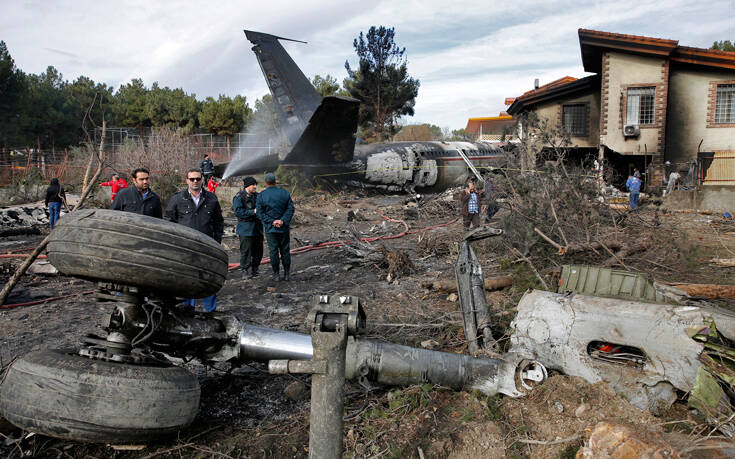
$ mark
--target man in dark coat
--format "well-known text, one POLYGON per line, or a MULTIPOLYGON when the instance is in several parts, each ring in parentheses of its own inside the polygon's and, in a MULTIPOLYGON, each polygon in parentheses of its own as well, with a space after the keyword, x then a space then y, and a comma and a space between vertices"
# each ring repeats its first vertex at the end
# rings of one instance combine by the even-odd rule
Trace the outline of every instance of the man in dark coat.
POLYGON ((111 209, 141 214, 157 218, 162 218, 162 207, 160 197, 150 189, 150 177, 149 170, 141 167, 134 170, 131 175, 134 186, 122 189, 117 193, 112 205, 111 209))
POLYGON ((184 225, 197 230, 211 237, 221 244, 224 230, 224 221, 221 208, 216 195, 203 189, 202 184, 202 173, 197 169, 190 169, 187 173, 187 189, 175 193, 169 201, 163 219, 184 225))
POLYGON ((202 174, 204 179, 203 186, 208 186, 209 179, 214 175, 215 169, 213 163, 208 154, 205 154, 203 159, 200 164, 200 171, 202 174))
POLYGON ((266 189, 258 195, 256 203, 257 214, 265 227, 265 236, 268 244, 270 260, 273 272, 271 280, 281 280, 279 263, 283 265, 284 271, 283 280, 289 281, 291 260, 290 255, 290 222, 294 212, 294 205, 289 192, 276 186, 276 176, 272 173, 267 173, 265 177, 266 189))
MULTIPOLYGON (((224 221, 220 205, 216 195, 207 191, 202 188, 202 181, 203 177, 201 171, 197 169, 189 169, 187 173, 187 189, 175 193, 169 201, 163 219, 184 225, 201 232, 211 237, 221 244, 224 230, 224 221)), ((211 312, 216 309, 217 298, 216 294, 203 299, 204 311, 211 312)), ((186 304, 194 306, 195 299, 187 299, 186 304)))
POLYGON ((243 181, 243 190, 236 194, 233 200, 233 211, 238 220, 236 231, 239 237, 240 243, 240 264, 243 278, 249 277, 253 278, 257 276, 263 253, 263 225, 257 215, 257 181, 252 177, 246 177, 243 181))

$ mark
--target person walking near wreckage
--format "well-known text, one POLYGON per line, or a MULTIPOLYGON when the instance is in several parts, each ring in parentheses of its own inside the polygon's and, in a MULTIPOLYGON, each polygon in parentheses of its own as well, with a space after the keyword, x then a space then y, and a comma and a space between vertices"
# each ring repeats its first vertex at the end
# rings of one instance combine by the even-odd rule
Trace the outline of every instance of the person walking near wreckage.
POLYGON ((256 201, 256 209, 259 219, 263 222, 265 229, 265 236, 268 244, 270 261, 273 272, 271 279, 276 281, 281 279, 279 271, 282 263, 284 272, 283 280, 289 281, 291 261, 290 254, 290 222, 294 213, 294 205, 289 192, 276 186, 276 176, 272 173, 266 173, 265 178, 266 189, 259 194, 256 201))
POLYGON ((480 226, 480 218, 479 214, 480 208, 479 197, 475 187, 474 182, 470 181, 467 186, 467 188, 460 193, 461 210, 463 218, 463 224, 465 229, 470 229, 471 226, 476 227, 480 226))
MULTIPOLYGON (((169 201, 164 216, 165 220, 181 224, 201 232, 221 243, 224 231, 224 221, 221 208, 217 196, 203 189, 203 175, 199 169, 188 169, 187 174, 187 189, 175 193, 169 201)), ((216 294, 202 299, 204 310, 210 313, 216 309, 217 297, 216 294)), ((195 304, 195 299, 186 299, 185 303, 191 306, 195 304)))
POLYGON ((45 204, 48 207, 50 228, 53 229, 60 216, 60 212, 62 203, 66 198, 64 189, 60 184, 58 178, 52 178, 46 191, 45 204))
POLYGON ((131 175, 134 186, 120 190, 117 194, 110 209, 131 212, 158 218, 162 218, 162 207, 160 197, 150 189, 150 174, 148 169, 140 167, 134 170, 131 175))
POLYGON ((128 183, 124 179, 120 178, 118 174, 114 174, 110 181, 100 183, 100 186, 111 187, 111 202, 114 202, 116 196, 118 192, 122 189, 128 188, 128 183))
POLYGON ((249 176, 243 179, 243 190, 236 194, 233 200, 233 211, 238 220, 236 230, 240 243, 240 263, 243 279, 247 277, 254 278, 258 275, 258 271, 263 255, 263 225, 257 214, 257 181, 249 176))
POLYGON ((630 206, 632 210, 636 210, 639 206, 639 197, 640 193, 641 181, 638 177, 634 175, 630 175, 626 182, 626 187, 628 188, 629 192, 630 206))

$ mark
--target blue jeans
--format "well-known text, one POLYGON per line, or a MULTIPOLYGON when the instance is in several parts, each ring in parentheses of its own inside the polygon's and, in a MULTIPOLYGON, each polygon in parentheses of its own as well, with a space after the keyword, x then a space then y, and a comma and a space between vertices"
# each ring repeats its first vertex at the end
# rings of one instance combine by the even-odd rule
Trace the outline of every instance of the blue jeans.
POLYGON ((631 191, 629 194, 630 199, 630 203, 631 209, 635 210, 639 205, 639 194, 641 194, 637 191, 631 191))
MULTIPOLYGON (((217 295, 215 294, 209 297, 202 298, 202 304, 205 312, 211 312, 215 311, 217 303, 217 295)), ((184 304, 194 307, 196 302, 196 299, 185 298, 184 304)))
POLYGON ((61 202, 49 202, 49 220, 50 228, 53 229, 60 216, 61 202))

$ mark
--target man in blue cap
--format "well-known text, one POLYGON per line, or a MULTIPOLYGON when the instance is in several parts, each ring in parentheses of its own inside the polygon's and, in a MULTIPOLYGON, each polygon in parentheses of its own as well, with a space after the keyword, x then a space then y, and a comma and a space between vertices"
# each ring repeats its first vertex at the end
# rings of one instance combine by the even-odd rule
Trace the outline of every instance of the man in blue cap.
POLYGON ((270 261, 273 272, 271 279, 276 281, 281 280, 280 273, 280 263, 284 271, 283 280, 289 281, 291 260, 290 255, 290 222, 294 212, 294 205, 289 192, 276 186, 276 178, 274 173, 269 172, 265 176, 266 189, 257 195, 256 210, 258 218, 263 222, 265 229, 265 236, 268 244, 270 261))
POLYGON ((256 205, 257 201, 257 181, 252 177, 248 176, 243 181, 243 190, 236 194, 233 200, 233 211, 238 220, 236 231, 239 237, 240 243, 240 264, 243 280, 247 277, 253 278, 258 275, 258 269, 262 259, 263 251, 263 227, 262 223, 258 217, 256 205))

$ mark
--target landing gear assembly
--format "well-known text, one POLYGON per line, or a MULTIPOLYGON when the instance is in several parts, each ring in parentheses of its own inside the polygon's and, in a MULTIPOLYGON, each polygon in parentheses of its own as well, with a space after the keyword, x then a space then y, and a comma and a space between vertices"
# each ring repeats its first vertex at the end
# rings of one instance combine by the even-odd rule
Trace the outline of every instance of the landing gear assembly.
POLYGON ((171 361, 197 359, 203 363, 228 362, 236 366, 249 361, 268 362, 271 373, 312 373, 312 441, 322 443, 322 448, 311 447, 329 457, 341 452, 342 385, 345 379, 396 385, 426 383, 446 385, 458 390, 479 390, 487 394, 502 393, 513 397, 522 396, 547 377, 541 363, 511 354, 495 359, 484 359, 362 339, 358 335, 366 324, 359 297, 317 295, 306 323, 310 335, 251 325, 227 314, 194 312, 193 308, 181 306, 179 296, 207 296, 217 291, 224 281, 228 259, 219 245, 193 230, 144 216, 101 210, 73 213, 58 223, 49 246, 49 259, 64 274, 98 280, 97 301, 109 304, 112 310, 103 326, 106 335, 81 337, 79 349, 39 351, 20 357, 9 368, 0 387, 0 414, 20 428, 52 436, 81 441, 120 443, 139 442, 174 433, 192 422, 198 410, 200 390, 196 376, 171 361), (101 258, 89 249, 90 243, 106 254, 123 251, 134 259, 117 273, 120 282, 107 273, 96 278, 94 266, 101 258), (189 247, 208 247, 210 260, 219 260, 220 266, 208 267, 206 277, 187 264, 189 247), (110 238, 98 222, 116 218, 123 229, 122 246, 110 238), (177 295, 181 272, 206 281, 191 283, 177 295), (136 262, 152 254, 169 261, 151 266, 136 262), (85 267, 59 260, 70 254, 85 267), (151 231, 140 231, 153 225, 155 235, 147 237, 151 231), (168 233, 179 242, 172 246, 168 233), (339 437, 327 445, 324 439, 339 437))

